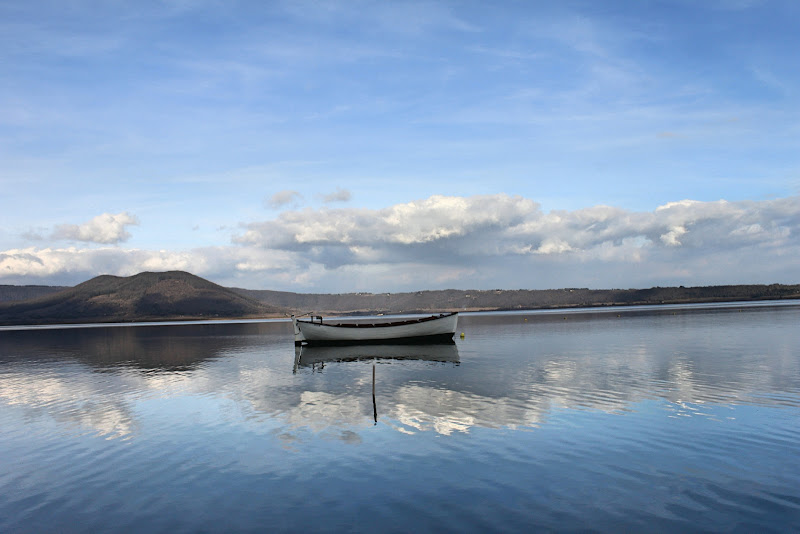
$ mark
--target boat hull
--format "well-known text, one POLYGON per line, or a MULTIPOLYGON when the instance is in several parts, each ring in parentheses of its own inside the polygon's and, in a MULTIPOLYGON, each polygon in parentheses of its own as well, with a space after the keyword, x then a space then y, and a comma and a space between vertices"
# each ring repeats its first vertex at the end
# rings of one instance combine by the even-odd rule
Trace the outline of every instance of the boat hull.
POLYGON ((295 344, 322 345, 379 344, 407 344, 451 342, 456 330, 458 313, 441 315, 437 317, 401 322, 370 325, 341 325, 329 324, 293 319, 295 335, 295 344))

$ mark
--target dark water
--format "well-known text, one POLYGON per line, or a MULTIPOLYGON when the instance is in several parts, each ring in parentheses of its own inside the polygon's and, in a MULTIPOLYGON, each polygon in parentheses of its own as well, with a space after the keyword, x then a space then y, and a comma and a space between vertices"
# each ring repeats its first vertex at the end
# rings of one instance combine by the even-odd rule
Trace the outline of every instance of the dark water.
POLYGON ((92 532, 100 530, 162 532, 245 531, 475 532, 504 531, 790 532, 800 529, 800 306, 733 306, 714 308, 662 308, 631 311, 462 315, 458 329, 466 334, 455 346, 294 350, 289 322, 0 331, 0 532, 92 532))

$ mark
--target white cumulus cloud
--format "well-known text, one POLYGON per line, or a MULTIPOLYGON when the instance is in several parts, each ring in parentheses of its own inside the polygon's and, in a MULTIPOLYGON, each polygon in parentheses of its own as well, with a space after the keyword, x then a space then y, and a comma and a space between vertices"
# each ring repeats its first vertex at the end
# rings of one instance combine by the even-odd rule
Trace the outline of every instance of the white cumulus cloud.
POLYGON ((755 202, 708 202, 684 201, 665 204, 650 212, 638 212, 603 205, 571 211, 543 212, 537 203, 523 197, 498 194, 472 197, 437 196, 376 210, 362 209, 326 209, 283 212, 277 219, 249 224, 233 240, 239 244, 297 252, 311 257, 328 258, 333 262, 349 258, 367 258, 371 259, 422 255, 431 258, 451 257, 455 262, 474 256, 586 254, 596 250, 639 248, 684 247, 699 250, 710 248, 735 248, 756 243, 775 247, 797 239, 800 201, 794 198, 755 202))
POLYGON ((116 214, 104 213, 95 217, 87 222, 79 225, 71 224, 63 224, 56 227, 51 237, 55 239, 98 243, 99 244, 113 244, 123 242, 129 239, 131 235, 127 230, 127 226, 139 224, 138 218, 126 212, 116 214))
POLYGON ((323 292, 368 291, 399 291, 442 288, 648 287, 655 285, 703 285, 733 283, 797 283, 800 272, 800 200, 796 197, 758 201, 670 202, 651 211, 637 211, 608 206, 545 212, 533 199, 500 194, 467 197, 436 196, 382 208, 310 209, 284 211, 273 219, 241 225, 231 244, 180 251, 128 249, 120 247, 25 248, 0 251, 0 283, 77 283, 99 274, 131 275, 141 271, 185 270, 219 283, 241 287, 323 292))
POLYGON ((78 283, 101 274, 128 276, 145 271, 183 270, 218 281, 234 284, 240 274, 253 272, 260 276, 270 274, 281 283, 292 283, 299 274, 296 270, 305 268, 307 264, 284 252, 228 246, 199 248, 183 251, 128 249, 116 247, 82 248, 73 246, 62 248, 41 248, 33 247, 0 251, 0 283, 22 284, 29 283, 48 283, 58 285, 68 285, 78 283))
POLYGON ((331 279, 361 272, 364 279, 387 280, 412 288, 438 284, 452 268, 467 268, 471 274, 462 279, 474 284, 533 287, 579 284, 605 287, 626 284, 708 283, 790 281, 789 272, 800 272, 797 260, 792 264, 790 251, 800 249, 800 200, 796 198, 740 202, 718 201, 706 202, 687 200, 667 203, 651 211, 635 211, 609 206, 595 206, 571 211, 563 210, 544 212, 537 203, 524 197, 500 194, 468 197, 437 196, 378 209, 321 209, 284 212, 275 219, 247 224, 233 240, 244 247, 284 252, 309 265, 321 265, 331 279), (525 272, 538 272, 534 283, 526 279, 525 272), (773 263, 767 258, 781 258, 773 263))

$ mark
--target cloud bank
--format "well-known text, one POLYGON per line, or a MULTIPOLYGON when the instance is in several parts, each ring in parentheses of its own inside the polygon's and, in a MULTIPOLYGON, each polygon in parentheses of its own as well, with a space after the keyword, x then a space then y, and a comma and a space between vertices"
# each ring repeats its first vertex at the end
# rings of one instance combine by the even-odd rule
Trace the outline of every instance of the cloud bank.
POLYGON ((744 202, 682 200, 665 204, 652 211, 634 211, 608 206, 545 212, 535 200, 500 194, 468 197, 437 196, 378 209, 352 208, 284 211, 271 220, 242 224, 229 245, 179 251, 153 251, 117 248, 27 248, 0 252, 0 280, 56 279, 67 275, 88 277, 103 273, 127 275, 144 270, 183 269, 225 284, 246 287, 328 292, 355 291, 398 291, 452 287, 460 288, 645 287, 656 285, 700 285, 734 283, 800 282, 800 197, 744 202))
POLYGON ((598 258, 611 261, 640 261, 646 253, 666 249, 680 249, 704 252, 753 246, 778 253, 782 247, 796 245, 800 218, 800 198, 755 202, 702 202, 687 200, 665 204, 652 212, 635 212, 607 206, 598 206, 572 211, 543 212, 536 202, 522 197, 499 194, 470 197, 435 196, 419 201, 396 205, 380 210, 348 209, 284 212, 276 220, 247 224, 246 231, 233 239, 237 243, 269 249, 291 251, 329 266, 387 261, 392 262, 411 257, 444 263, 459 263, 474 257, 539 256, 562 256, 578 259, 598 258))

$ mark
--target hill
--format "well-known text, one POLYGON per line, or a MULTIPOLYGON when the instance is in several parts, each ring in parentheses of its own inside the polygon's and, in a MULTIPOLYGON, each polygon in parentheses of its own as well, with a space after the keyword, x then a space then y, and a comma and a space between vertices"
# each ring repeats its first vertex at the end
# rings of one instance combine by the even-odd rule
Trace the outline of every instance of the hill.
POLYGON ((173 271, 160 273, 146 272, 129 277, 102 275, 71 288, 30 300, 0 303, 0 324, 29 324, 144 321, 155 320, 262 317, 282 314, 282 310, 242 295, 232 290, 185 272, 173 271))
POLYGON ((0 285, 0 303, 5 302, 25 300, 38 298, 44 296, 64 290, 69 288, 69 286, 55 286, 33 285, 18 286, 10 285, 0 285))

